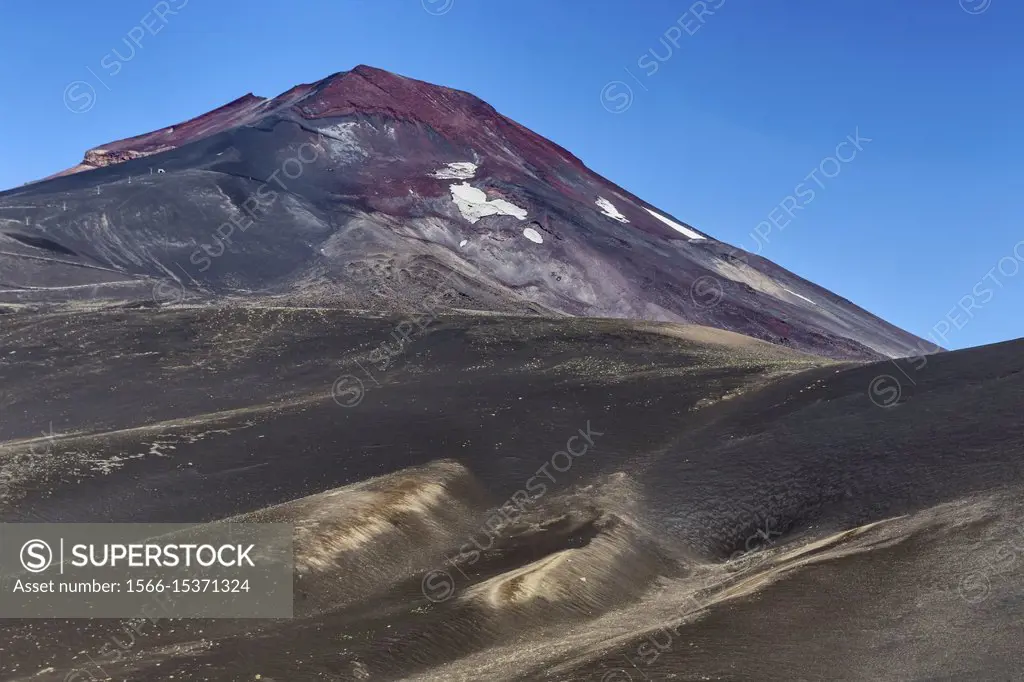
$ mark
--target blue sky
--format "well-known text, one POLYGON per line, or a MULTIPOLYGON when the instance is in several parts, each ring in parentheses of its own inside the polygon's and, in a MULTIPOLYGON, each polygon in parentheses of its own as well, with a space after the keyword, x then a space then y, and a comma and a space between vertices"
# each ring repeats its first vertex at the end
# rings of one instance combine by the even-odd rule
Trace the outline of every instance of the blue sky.
POLYGON ((159 3, 141 0, 51 5, 33 0, 3 0, 0 40, 7 57, 0 68, 0 188, 12 187, 75 164, 87 148, 184 120, 251 91, 265 97, 362 63, 473 92, 507 115, 570 149, 598 172, 717 238, 761 254, 921 336, 943 331, 946 347, 961 348, 1024 336, 1024 98, 1023 4, 1017 0, 829 0, 733 0, 624 2, 620 0, 312 0, 290 3, 255 0, 166 0, 163 21, 150 12, 159 3), (792 210, 800 185, 815 189, 814 199, 792 210), (828 160, 849 135, 863 140, 838 150, 844 162, 828 160), (76 114, 87 98, 94 88, 93 107, 76 114), (130 35, 142 44, 130 55, 130 35))

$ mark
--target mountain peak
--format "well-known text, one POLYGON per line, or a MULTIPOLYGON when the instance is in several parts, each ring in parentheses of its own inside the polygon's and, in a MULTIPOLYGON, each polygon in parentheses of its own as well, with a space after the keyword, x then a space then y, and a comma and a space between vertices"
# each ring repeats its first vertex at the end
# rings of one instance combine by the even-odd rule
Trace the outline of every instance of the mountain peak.
POLYGON ((868 358, 911 354, 919 340, 764 259, 737 259, 734 251, 592 171, 567 150, 505 116, 474 95, 361 64, 267 99, 250 93, 187 121, 90 150, 76 171, 106 168, 85 178, 67 177, 21 189, 4 216, 20 226, 0 259, 11 285, 5 295, 17 302, 44 298, 55 280, 75 293, 97 290, 121 297, 126 289, 151 289, 153 280, 168 277, 204 296, 271 293, 367 309, 379 305, 381 290, 398 300, 420 301, 439 280, 462 279, 459 307, 695 323, 722 328, 834 358, 868 358), (36 270, 32 249, 62 254, 46 273, 36 270), (239 237, 255 221, 266 227, 239 237), (117 286, 105 282, 117 272, 117 286))
POLYGON ((348 71, 331 75, 315 84, 310 95, 299 104, 300 111, 306 118, 319 118, 357 113, 367 115, 381 114, 406 120, 416 120, 442 128, 446 127, 444 117, 462 118, 473 115, 497 116, 497 112, 485 102, 470 93, 406 77, 381 69, 361 64, 348 71))
POLYGON ((352 116, 374 117, 421 124, 455 142, 493 148, 504 137, 526 152, 525 161, 539 168, 552 168, 567 164, 579 168, 585 167, 581 161, 567 150, 502 115, 489 104, 471 93, 399 75, 373 66, 360 64, 347 71, 337 72, 316 82, 297 85, 270 100, 249 93, 217 108, 188 120, 150 132, 105 144, 87 151, 82 164, 58 173, 50 178, 94 169, 168 150, 241 126, 252 125, 271 115, 311 120, 352 116))

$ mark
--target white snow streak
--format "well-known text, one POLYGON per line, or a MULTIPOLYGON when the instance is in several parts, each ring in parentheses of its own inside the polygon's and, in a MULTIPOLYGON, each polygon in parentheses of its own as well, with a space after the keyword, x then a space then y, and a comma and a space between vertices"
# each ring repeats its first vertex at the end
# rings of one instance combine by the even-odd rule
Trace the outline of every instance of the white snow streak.
POLYGON ((676 222, 649 209, 645 208, 645 210, 653 216, 691 239, 697 239, 704 240, 706 237, 676 222))
POLYGON ((799 294, 788 289, 783 288, 784 291, 808 302, 814 305, 818 305, 814 301, 806 297, 799 294))

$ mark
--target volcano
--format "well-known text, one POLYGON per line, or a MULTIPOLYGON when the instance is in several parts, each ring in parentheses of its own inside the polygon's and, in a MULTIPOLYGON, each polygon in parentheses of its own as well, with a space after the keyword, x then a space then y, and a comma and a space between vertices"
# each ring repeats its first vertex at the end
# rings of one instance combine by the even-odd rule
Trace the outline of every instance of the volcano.
POLYGON ((468 94, 359 66, 269 100, 249 95, 191 121, 88 151, 81 165, 0 197, 0 679, 21 682, 128 680, 352 682, 359 681, 627 682, 645 680, 1019 680, 1023 638, 1024 340, 953 352, 941 351, 764 259, 737 250, 593 173, 580 160, 468 94), (141 611, 132 618, 47 618, 37 611, 5 612, 27 570, 25 548, 5 534, 52 523, 171 523, 232 530, 238 523, 283 524, 293 561, 279 584, 292 588, 291 616, 205 619, 141 611))
POLYGON ((575 155, 504 116, 475 96, 362 65, 311 84, 299 85, 270 100, 249 94, 190 121, 88 150, 81 164, 46 180, 0 194, 0 302, 34 305, 87 300, 161 304, 234 298, 261 299, 384 311, 421 300, 445 281, 458 292, 452 308, 506 313, 624 318, 707 325, 832 358, 875 359, 921 353, 927 344, 838 296, 762 258, 738 250, 681 221, 590 170, 575 155))

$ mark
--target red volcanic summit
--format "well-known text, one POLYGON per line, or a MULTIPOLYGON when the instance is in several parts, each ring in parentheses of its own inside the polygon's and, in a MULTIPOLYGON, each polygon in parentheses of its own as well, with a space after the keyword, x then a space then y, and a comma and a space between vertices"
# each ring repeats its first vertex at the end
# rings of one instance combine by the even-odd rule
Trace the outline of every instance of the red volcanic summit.
POLYGON ((301 84, 272 99, 265 98, 249 93, 223 106, 184 122, 151 132, 102 145, 87 152, 81 164, 60 174, 84 171, 168 150, 240 126, 252 124, 264 117, 286 110, 308 120, 355 115, 376 116, 411 123, 420 123, 454 140, 469 140, 484 145, 490 140, 507 138, 529 154, 531 159, 549 165, 553 159, 580 166, 581 162, 569 152, 498 113, 493 107, 469 93, 416 80, 360 64, 350 71, 337 73, 311 84, 301 84))
POLYGON ((0 264, 9 279, 0 301, 41 304, 80 299, 152 301, 154 290, 179 292, 171 300, 269 297, 387 311, 423 300, 445 281, 459 292, 448 304, 455 308, 527 314, 611 317, 707 325, 834 358, 876 358, 917 354, 927 344, 836 295, 761 258, 737 250, 663 212, 591 170, 567 150, 506 117, 476 96, 362 65, 268 99, 250 94, 188 121, 91 149, 81 164, 55 177, 0 195, 0 264))
POLYGON ((57 174, 62 175, 94 169, 168 150, 254 120, 250 115, 268 101, 250 93, 223 106, 185 122, 140 135, 109 143, 87 151, 81 164, 57 174))

